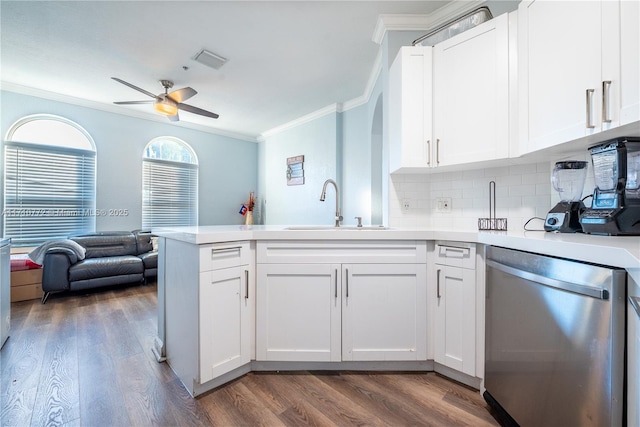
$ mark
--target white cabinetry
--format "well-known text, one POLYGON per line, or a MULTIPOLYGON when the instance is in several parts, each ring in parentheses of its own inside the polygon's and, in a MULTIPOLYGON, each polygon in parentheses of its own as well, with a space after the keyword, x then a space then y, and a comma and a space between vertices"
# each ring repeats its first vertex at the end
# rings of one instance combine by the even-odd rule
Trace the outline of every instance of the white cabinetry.
POLYGON ((504 14, 432 47, 413 46, 402 47, 390 69, 389 82, 390 172, 407 171, 503 158, 509 156, 509 34, 508 15, 504 14))
POLYGON ((638 106, 638 19, 637 2, 620 1, 558 2, 536 0, 520 2, 518 13, 518 34, 520 117, 519 123, 522 148, 524 152, 531 152, 614 128, 620 125, 640 120, 638 106), (621 17, 621 2, 625 15, 621 17), (625 51, 621 55, 621 46, 625 51))
POLYGON ((250 242, 234 242, 203 245, 196 245, 165 239, 166 259, 170 260, 165 266, 166 322, 166 346, 167 360, 187 389, 194 396, 212 387, 203 384, 216 380, 236 369, 250 363, 253 337, 254 284, 250 242))
POLYGON ((620 64, 621 68, 620 73, 620 103, 618 108, 620 109, 620 125, 636 122, 640 120, 640 8, 640 1, 624 0, 620 2, 620 64))
POLYGON ((311 242, 267 241, 257 243, 257 261, 258 301, 256 309, 256 359, 268 361, 342 361, 426 360, 426 242, 381 242, 325 241, 311 242))
POLYGON ((433 62, 434 66, 434 123, 433 166, 444 166, 505 158, 509 157, 509 31, 508 14, 503 14, 493 19, 434 46, 433 62))
POLYGON ((426 347, 427 331, 426 312, 427 308, 426 295, 426 264, 347 264, 342 266, 343 283, 342 304, 343 315, 342 324, 342 360, 349 361, 426 360, 426 347))
POLYGON ((267 361, 339 361, 341 344, 341 312, 340 265, 324 264, 257 264, 258 293, 256 343, 256 359, 267 361))
POLYGON ((389 131, 391 148, 390 155, 390 168, 392 172, 400 169, 421 168, 430 167, 431 157, 432 121, 432 71, 432 47, 412 46, 406 46, 401 48, 389 71, 389 131))
POLYGON ((476 296, 475 245, 468 243, 455 243, 436 243, 435 248, 435 274, 436 286, 434 298, 434 334, 435 362, 471 376, 476 376, 476 296))

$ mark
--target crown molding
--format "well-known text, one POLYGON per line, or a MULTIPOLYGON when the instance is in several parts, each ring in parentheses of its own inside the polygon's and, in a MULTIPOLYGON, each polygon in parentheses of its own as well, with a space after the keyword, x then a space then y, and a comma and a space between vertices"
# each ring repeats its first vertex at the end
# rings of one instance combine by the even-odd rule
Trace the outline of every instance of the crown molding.
POLYGON ((454 0, 429 14, 418 15, 400 14, 384 14, 379 16, 372 38, 375 43, 381 44, 387 31, 430 31, 438 28, 454 20, 464 14, 479 7, 487 1, 483 0, 454 0))
POLYGON ((348 101, 345 101, 342 106, 342 110, 343 112, 367 103, 370 99, 382 69, 382 49, 380 48, 377 54, 364 92, 361 96, 348 101))
POLYGON ((431 15, 384 14, 383 15, 379 15, 372 38, 375 43, 381 44, 387 31, 417 31, 430 29, 431 15))
POLYGON ((264 142, 268 138, 301 125, 312 121, 330 114, 342 112, 342 104, 338 103, 334 103, 323 108, 289 122, 266 131, 260 134, 257 139, 260 142, 264 142))
MULTIPOLYGON (((1 80, 0 85, 1 90, 50 100, 93 109, 126 116, 166 124, 170 124, 162 117, 153 113, 147 113, 135 110, 127 110, 125 113, 123 108, 118 106, 80 98, 17 84, 1 80)), ((257 142, 257 136, 221 130, 195 123, 191 123, 184 121, 170 122, 171 125, 200 131, 221 136, 252 142, 257 142)))
POLYGON ((331 113, 341 113, 365 104, 369 102, 381 71, 382 57, 382 50, 379 49, 375 59, 374 64, 363 95, 344 102, 333 104, 295 120, 269 130, 263 133, 258 137, 258 141, 263 142, 268 138, 277 134, 331 113))

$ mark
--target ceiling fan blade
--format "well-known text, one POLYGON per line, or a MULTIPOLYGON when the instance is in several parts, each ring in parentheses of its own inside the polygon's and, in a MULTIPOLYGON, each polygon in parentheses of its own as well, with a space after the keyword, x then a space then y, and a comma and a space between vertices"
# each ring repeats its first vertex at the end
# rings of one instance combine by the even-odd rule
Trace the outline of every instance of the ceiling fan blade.
POLYGON ((123 105, 145 104, 152 104, 156 101, 150 100, 145 100, 143 101, 126 101, 114 102, 114 104, 123 105))
POLYGON ((171 116, 167 116, 167 117, 170 121, 175 122, 179 121, 179 117, 177 112, 175 115, 171 116))
POLYGON ((169 98, 178 103, 180 103, 188 99, 197 94, 197 91, 196 91, 190 87, 186 87, 181 89, 173 91, 167 95, 169 98))
POLYGON ((114 80, 120 83, 140 92, 149 96, 153 98, 156 98, 156 94, 154 94, 145 90, 125 81, 115 77, 110 77, 114 80))
POLYGON ((179 109, 196 114, 216 119, 220 116, 219 115, 215 113, 204 110, 200 108, 189 105, 188 104, 178 103, 177 105, 179 109))

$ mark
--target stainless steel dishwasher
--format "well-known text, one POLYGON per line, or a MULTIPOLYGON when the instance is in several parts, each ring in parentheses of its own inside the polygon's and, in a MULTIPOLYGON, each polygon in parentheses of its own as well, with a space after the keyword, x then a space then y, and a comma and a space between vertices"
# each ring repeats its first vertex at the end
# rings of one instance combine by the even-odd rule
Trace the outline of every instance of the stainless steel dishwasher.
POLYGON ((626 285, 626 274, 624 270, 588 264, 497 247, 487 247, 486 286, 485 399, 495 410, 496 417, 503 426, 544 427, 622 426, 624 403, 626 285))

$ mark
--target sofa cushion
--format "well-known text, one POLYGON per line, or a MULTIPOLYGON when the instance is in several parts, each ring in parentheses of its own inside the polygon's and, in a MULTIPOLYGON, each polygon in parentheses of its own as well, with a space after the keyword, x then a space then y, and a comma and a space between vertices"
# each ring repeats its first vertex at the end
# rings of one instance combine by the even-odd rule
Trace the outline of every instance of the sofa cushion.
POLYGON ((137 244, 136 237, 130 232, 110 232, 106 233, 93 233, 69 238, 86 248, 86 258, 110 257, 114 256, 133 255, 137 255, 137 244))
POLYGON ((132 232, 136 238, 137 246, 137 254, 141 254, 153 251, 153 246, 151 240, 153 236, 150 231, 140 230, 135 230, 132 232))
POLYGON ((69 281, 71 282, 95 278, 136 274, 144 272, 144 266, 142 261, 139 257, 131 255, 125 255, 123 256, 117 256, 93 258, 87 258, 73 265, 69 269, 69 281))
POLYGON ((158 260, 158 252, 149 252, 142 254, 138 255, 138 256, 143 262, 145 270, 149 269, 153 269, 157 268, 158 260))

